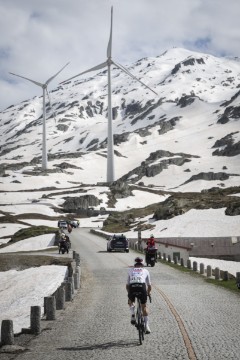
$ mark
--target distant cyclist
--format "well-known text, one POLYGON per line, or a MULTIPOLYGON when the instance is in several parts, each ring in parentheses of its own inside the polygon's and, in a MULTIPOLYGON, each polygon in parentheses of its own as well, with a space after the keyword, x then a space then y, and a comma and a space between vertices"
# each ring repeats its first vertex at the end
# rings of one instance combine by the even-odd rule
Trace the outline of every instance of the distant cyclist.
POLYGON ((155 248, 155 239, 153 235, 151 235, 149 239, 147 241, 147 250, 154 248, 155 248))
POLYGON ((149 271, 144 267, 143 263, 143 259, 139 257, 134 259, 135 263, 133 267, 129 269, 128 274, 126 287, 128 294, 128 303, 130 308, 131 316, 131 324, 135 325, 136 321, 135 316, 135 303, 136 293, 141 293, 139 297, 142 305, 142 309, 145 323, 146 334, 149 334, 151 332, 149 326, 147 303, 147 295, 150 295, 151 291, 151 283, 149 271))
POLYGON ((145 261, 148 265, 149 261, 147 260, 153 256, 154 256, 156 262, 157 260, 157 249, 155 245, 155 239, 153 235, 151 235, 149 239, 147 241, 146 248, 144 249, 145 255, 145 261))

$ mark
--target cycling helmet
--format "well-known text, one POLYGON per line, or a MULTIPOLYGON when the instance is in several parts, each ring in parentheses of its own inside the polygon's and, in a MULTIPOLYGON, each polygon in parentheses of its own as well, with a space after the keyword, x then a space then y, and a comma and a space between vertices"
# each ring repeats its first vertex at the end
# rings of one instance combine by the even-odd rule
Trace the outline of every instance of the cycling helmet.
POLYGON ((136 257, 134 261, 136 262, 134 263, 141 263, 139 264, 143 263, 143 259, 144 258, 136 257))

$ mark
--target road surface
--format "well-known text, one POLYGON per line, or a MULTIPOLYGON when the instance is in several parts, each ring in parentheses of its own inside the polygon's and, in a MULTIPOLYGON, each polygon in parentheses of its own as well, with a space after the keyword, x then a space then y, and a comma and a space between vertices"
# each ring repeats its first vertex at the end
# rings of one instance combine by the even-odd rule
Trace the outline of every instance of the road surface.
POLYGON ((138 345, 138 335, 135 327, 130 324, 130 314, 127 303, 127 297, 125 287, 128 266, 132 265, 136 254, 132 249, 129 253, 107 253, 106 248, 106 240, 90 233, 88 229, 74 229, 70 235, 73 249, 80 254, 81 264, 81 287, 71 304, 67 303, 66 309, 57 312, 57 320, 47 324, 44 331, 28 344, 29 350, 17 356, 17 360, 73 360, 77 359, 106 360, 131 360, 135 359, 186 360, 221 360, 240 359, 240 296, 226 290, 204 282, 202 278, 173 269, 166 265, 157 263, 155 267, 149 269, 153 286, 150 308, 150 322, 151 334, 146 335, 143 345, 138 345))

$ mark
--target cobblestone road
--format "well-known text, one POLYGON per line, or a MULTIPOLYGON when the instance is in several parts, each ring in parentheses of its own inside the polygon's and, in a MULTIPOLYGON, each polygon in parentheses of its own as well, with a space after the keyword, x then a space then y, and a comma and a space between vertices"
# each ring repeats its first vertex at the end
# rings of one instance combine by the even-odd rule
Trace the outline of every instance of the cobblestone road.
POLYGON ((169 267, 158 263, 154 268, 149 268, 153 282, 152 301, 150 308, 150 325, 152 333, 146 336, 142 346, 138 346, 138 335, 135 327, 130 324, 130 315, 127 303, 125 285, 128 265, 132 265, 135 254, 132 250, 129 254, 123 253, 107 253, 106 248, 106 241, 92 234, 86 229, 75 229, 71 235, 73 247, 80 255, 81 261, 81 288, 71 304, 68 303, 65 310, 57 312, 57 320, 44 324, 45 330, 28 344, 29 351, 17 356, 17 360, 73 360, 77 359, 106 360, 131 360, 135 359, 186 360, 213 360, 240 359, 240 295, 231 293, 225 290, 206 283, 201 278, 180 272, 169 267), (186 340, 183 336, 183 329, 187 335, 194 353, 187 351, 186 340))

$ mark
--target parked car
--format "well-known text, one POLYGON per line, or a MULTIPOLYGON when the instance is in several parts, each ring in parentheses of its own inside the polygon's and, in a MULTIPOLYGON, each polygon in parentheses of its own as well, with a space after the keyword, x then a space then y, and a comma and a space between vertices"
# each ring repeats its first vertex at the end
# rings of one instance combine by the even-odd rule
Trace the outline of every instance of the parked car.
POLYGON ((111 236, 107 243, 107 251, 110 252, 114 250, 115 251, 123 251, 128 253, 129 251, 129 243, 127 238, 123 235, 114 235, 112 236, 111 236))
POLYGON ((58 227, 60 228, 67 229, 68 226, 67 221, 63 220, 59 220, 58 223, 58 227))

